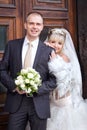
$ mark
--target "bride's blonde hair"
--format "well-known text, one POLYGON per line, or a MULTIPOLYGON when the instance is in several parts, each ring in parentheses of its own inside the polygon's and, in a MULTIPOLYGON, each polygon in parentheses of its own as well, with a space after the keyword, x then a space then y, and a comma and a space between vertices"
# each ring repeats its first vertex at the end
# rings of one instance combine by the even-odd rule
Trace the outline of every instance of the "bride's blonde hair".
POLYGON ((50 29, 48 33, 48 41, 53 39, 57 39, 56 38, 63 42, 64 42, 66 38, 66 34, 62 29, 54 28, 55 29, 50 29))

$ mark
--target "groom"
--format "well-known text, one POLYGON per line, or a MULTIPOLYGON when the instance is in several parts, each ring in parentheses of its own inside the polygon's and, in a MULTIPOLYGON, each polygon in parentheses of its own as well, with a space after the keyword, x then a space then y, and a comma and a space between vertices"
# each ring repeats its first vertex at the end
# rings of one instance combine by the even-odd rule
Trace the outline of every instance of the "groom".
POLYGON ((48 67, 48 63, 52 49, 52 48, 47 46, 42 42, 39 40, 39 36, 41 32, 43 29, 43 18, 41 14, 37 12, 32 12, 27 15, 27 16, 24 26, 26 30, 26 35, 25 37, 21 39, 17 39, 10 41, 6 45, 5 51, 4 55, 0 64, 0 79, 3 84, 7 89, 7 97, 5 107, 5 111, 8 111, 9 113, 9 119, 8 126, 8 130, 25 130, 25 129, 27 122, 28 121, 29 121, 31 129, 32 130, 46 130, 46 126, 47 120, 50 116, 49 94, 56 86, 56 81, 54 76, 49 73, 48 67), (24 91, 20 91, 17 86, 16 86, 14 81, 17 76, 18 72, 24 67, 24 61, 27 49, 28 49, 28 45, 27 44, 28 42, 32 43, 33 47, 32 61, 32 67, 37 71, 40 73, 42 80, 42 84, 39 89, 38 92, 33 94, 33 97, 27 97, 24 91))

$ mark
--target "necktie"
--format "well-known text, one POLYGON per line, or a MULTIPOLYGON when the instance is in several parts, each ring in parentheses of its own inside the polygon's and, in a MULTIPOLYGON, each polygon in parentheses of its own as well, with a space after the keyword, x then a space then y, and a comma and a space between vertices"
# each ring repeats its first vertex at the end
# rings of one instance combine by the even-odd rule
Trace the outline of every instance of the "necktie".
POLYGON ((32 63, 32 44, 28 43, 28 49, 25 56, 24 63, 24 68, 31 67, 32 63))

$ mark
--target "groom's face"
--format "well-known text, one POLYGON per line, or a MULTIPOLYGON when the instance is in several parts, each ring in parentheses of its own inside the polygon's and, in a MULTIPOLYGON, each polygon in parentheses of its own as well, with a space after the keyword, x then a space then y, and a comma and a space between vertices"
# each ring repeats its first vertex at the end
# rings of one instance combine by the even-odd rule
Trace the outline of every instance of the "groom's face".
POLYGON ((41 16, 37 14, 32 14, 30 15, 29 15, 25 24, 24 25, 27 32, 27 36, 32 39, 36 39, 40 34, 43 29, 43 20, 41 16))

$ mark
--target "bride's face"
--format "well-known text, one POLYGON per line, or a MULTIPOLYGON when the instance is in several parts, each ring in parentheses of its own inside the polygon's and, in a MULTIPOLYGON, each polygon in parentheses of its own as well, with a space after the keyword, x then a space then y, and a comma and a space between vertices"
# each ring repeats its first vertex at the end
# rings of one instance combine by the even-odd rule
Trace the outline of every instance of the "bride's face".
POLYGON ((54 48, 56 53, 59 54, 62 52, 63 44, 64 46, 64 41, 63 37, 59 36, 55 37, 51 36, 53 37, 50 37, 49 42, 52 48, 53 47, 54 48))

